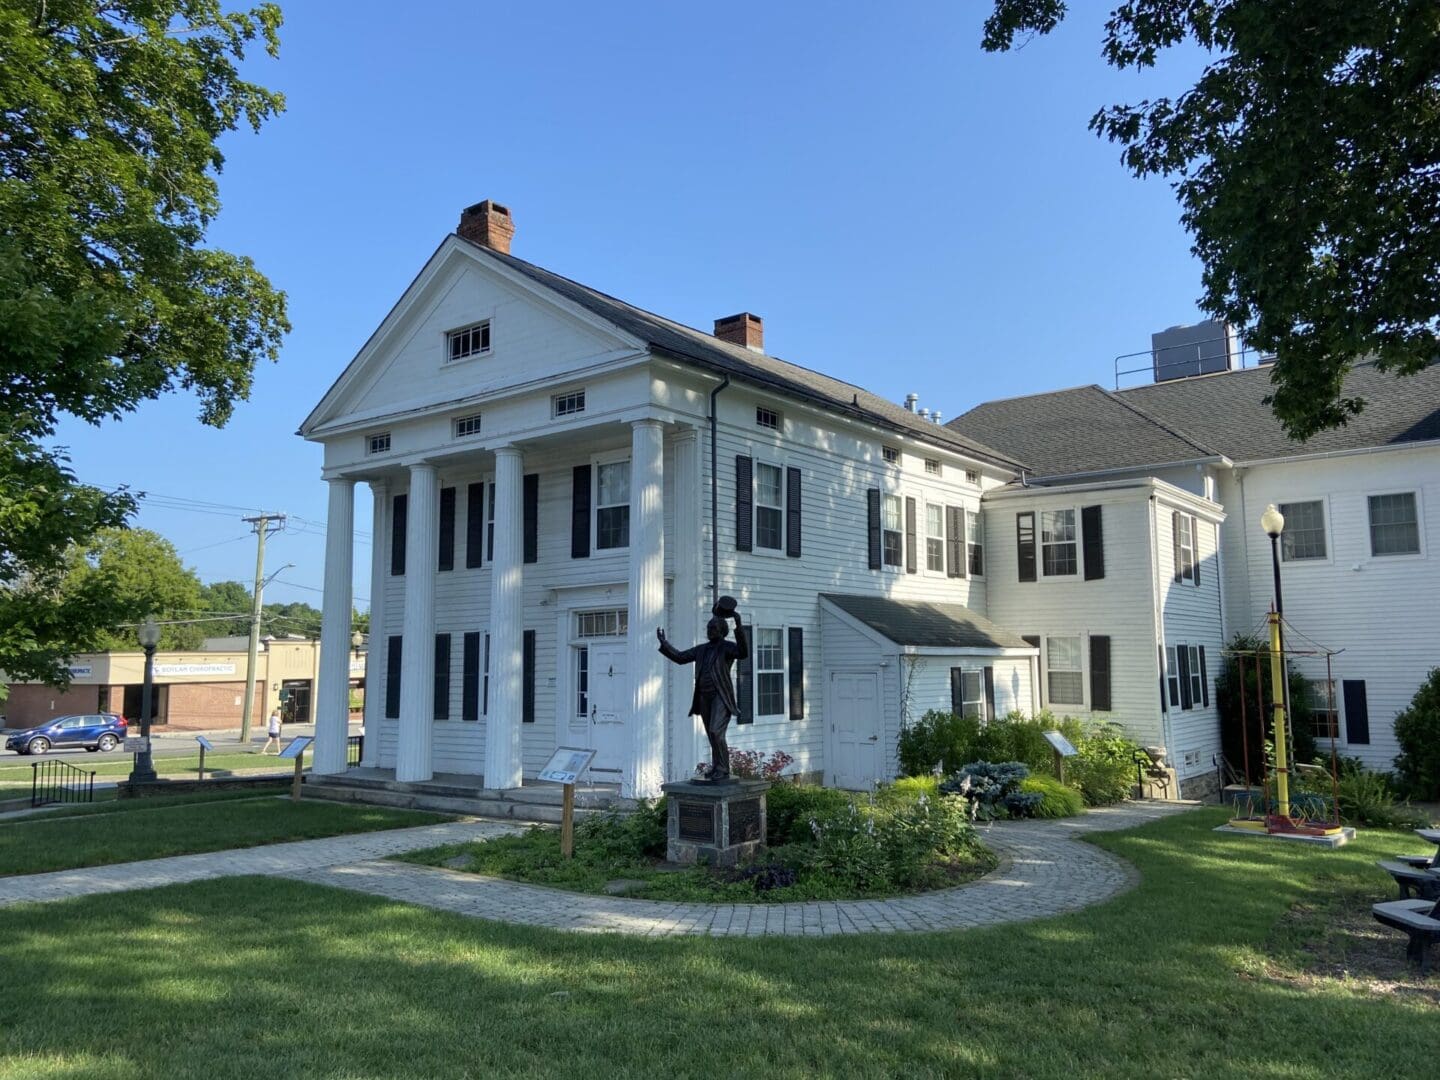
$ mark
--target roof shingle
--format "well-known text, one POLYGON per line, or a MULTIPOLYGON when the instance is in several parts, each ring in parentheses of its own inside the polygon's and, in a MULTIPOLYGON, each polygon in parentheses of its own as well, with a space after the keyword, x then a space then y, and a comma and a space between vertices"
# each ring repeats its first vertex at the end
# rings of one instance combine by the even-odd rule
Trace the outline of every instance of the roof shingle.
POLYGON ((897 645, 916 647, 952 648, 1031 648, 1029 644, 1017 635, 994 624, 984 617, 959 604, 898 600, 880 596, 865 596, 842 594, 821 594, 821 598, 863 623, 897 645))

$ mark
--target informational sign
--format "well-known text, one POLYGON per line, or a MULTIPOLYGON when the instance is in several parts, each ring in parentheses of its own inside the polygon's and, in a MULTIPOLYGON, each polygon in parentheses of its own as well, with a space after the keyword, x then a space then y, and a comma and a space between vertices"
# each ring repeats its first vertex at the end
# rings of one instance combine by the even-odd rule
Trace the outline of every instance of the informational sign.
POLYGON ((237 664, 233 662, 184 663, 154 664, 154 675, 172 677, 179 676, 232 675, 237 672, 237 664))
POLYGON ((1057 753, 1065 757, 1076 756, 1078 751, 1060 731, 1045 731, 1044 736, 1057 753))
POLYGON ((87 678, 92 676, 93 672, 93 665, 72 665, 68 667, 69 675, 73 678, 87 678))
POLYGON ((201 734, 195 736, 196 741, 204 750, 213 751, 214 747, 207 737, 201 734))
POLYGON ((592 749, 561 746, 556 750, 539 774, 539 779, 564 784, 574 784, 578 776, 588 768, 596 752, 592 749))
POLYGON ((297 736, 277 755, 282 759, 292 759, 299 758, 314 740, 312 736, 297 736))
POLYGON ((124 751, 130 753, 136 753, 145 752, 150 749, 150 739, 147 737, 129 737, 124 740, 124 751))
POLYGON ((349 664, 349 672, 352 674, 364 674, 366 670, 366 662, 365 658, 359 658, 351 657, 349 664))

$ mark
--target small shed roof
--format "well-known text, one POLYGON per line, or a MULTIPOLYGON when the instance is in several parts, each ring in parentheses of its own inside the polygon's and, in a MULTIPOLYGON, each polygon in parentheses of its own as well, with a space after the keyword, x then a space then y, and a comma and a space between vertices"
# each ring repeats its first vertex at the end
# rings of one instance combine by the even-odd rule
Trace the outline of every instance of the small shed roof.
POLYGON ((890 641, 901 646, 928 648, 1032 648, 1027 641, 962 605, 843 594, 822 594, 821 599, 864 624, 890 641))

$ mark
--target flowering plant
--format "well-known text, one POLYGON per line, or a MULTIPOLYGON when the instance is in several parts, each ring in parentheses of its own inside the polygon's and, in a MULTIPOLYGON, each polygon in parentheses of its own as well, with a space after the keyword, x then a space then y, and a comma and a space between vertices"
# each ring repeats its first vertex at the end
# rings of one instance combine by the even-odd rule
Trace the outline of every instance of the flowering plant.
POLYGON ((782 751, 775 751, 767 756, 758 751, 732 750, 730 757, 731 770, 734 776, 744 779, 759 778, 772 781, 779 779, 794 760, 792 756, 782 751))

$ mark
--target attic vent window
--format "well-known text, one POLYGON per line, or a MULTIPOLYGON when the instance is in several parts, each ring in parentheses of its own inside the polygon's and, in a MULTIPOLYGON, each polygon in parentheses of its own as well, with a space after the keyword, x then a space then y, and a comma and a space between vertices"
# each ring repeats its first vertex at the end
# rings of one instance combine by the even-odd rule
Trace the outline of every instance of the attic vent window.
POLYGON ((586 397, 584 389, 556 395, 552 398, 552 408, 553 416, 557 418, 568 416, 584 412, 586 407, 586 397))
POLYGON ((457 418, 453 422, 454 437, 458 439, 480 434, 482 416, 479 414, 457 418))
POLYGON ((888 464, 898 464, 900 455, 898 448, 890 446, 882 446, 882 457, 884 462, 888 464))
POLYGON ((367 439, 367 453, 372 455, 386 453, 391 450, 391 436, 389 432, 371 434, 367 439))
POLYGON ((926 458, 924 464, 925 472, 930 475, 938 476, 942 475, 942 464, 938 459, 926 458))
POLYGON ((980 484, 980 474, 974 470, 965 470, 965 479, 966 483, 976 486, 980 484))
POLYGON ((452 362, 474 356, 488 353, 491 347, 490 332, 490 321, 487 320, 466 328, 449 332, 448 337, 448 361, 452 362))
POLYGON ((777 411, 761 406, 756 407, 756 424, 761 427, 779 431, 781 427, 781 417, 777 411))

